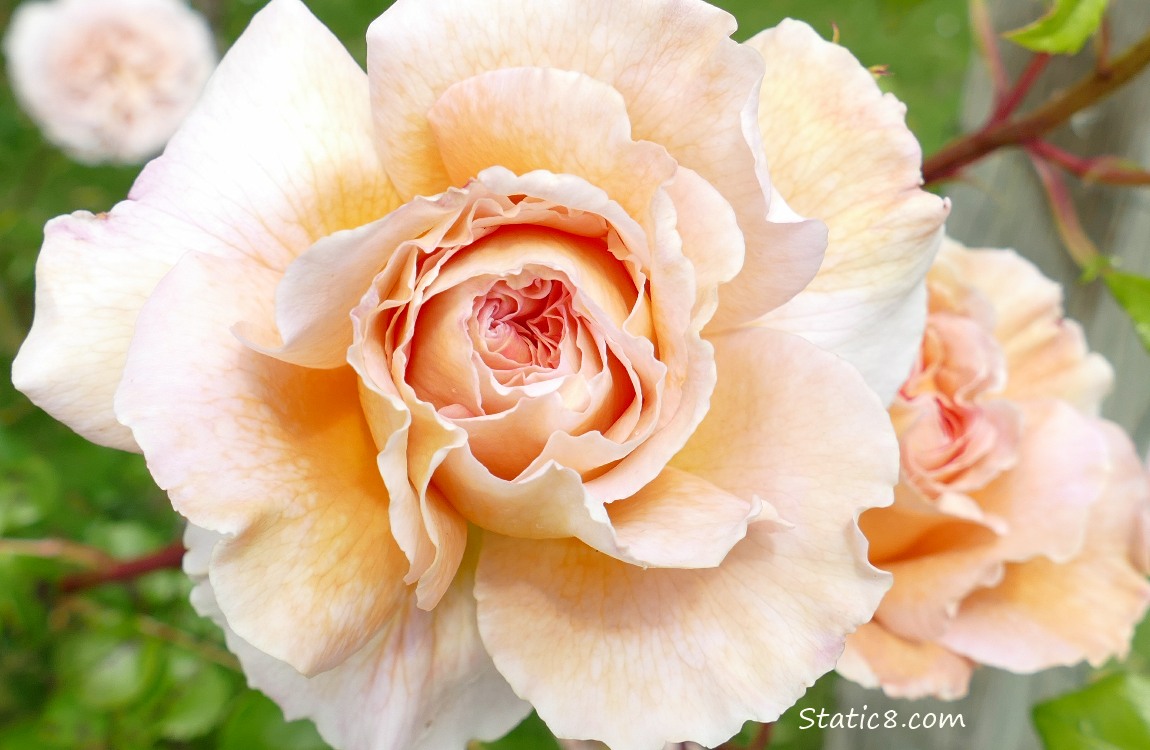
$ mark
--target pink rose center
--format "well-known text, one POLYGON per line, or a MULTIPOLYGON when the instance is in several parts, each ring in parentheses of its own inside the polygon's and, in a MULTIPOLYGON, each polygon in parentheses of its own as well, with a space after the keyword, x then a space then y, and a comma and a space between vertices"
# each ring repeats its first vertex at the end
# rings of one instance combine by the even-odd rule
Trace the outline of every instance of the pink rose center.
POLYGON ((559 364, 561 342, 569 324, 570 308, 570 292, 561 284, 537 278, 517 288, 505 280, 497 281, 484 296, 475 298, 474 316, 470 324, 472 341, 484 362, 496 374, 512 374, 525 365, 553 371, 559 364))

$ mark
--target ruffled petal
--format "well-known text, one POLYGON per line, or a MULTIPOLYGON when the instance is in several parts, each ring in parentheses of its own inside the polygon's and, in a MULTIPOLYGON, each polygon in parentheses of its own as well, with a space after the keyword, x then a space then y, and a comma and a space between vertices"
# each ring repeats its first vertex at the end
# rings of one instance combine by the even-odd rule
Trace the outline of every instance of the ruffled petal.
POLYGON ((1150 588, 1142 564, 1140 524, 1150 504, 1150 483, 1128 437, 1115 425, 1098 421, 1096 426, 1106 437, 1111 467, 1105 491, 1092 508, 1083 550, 1063 565, 1044 557, 1009 566, 1001 585, 975 593, 964 601, 956 620, 942 642, 951 649, 983 663, 1019 672, 1031 672, 1057 665, 1072 664, 1084 659, 1096 667, 1114 655, 1120 659, 1127 653, 1135 625, 1141 620, 1150 602, 1150 588))
POLYGON ((880 688, 889 696, 895 698, 916 699, 930 696, 953 701, 966 695, 975 664, 968 659, 958 655, 935 643, 908 640, 893 634, 874 622, 865 624, 847 638, 846 647, 836 669, 842 676, 865 687, 880 688))
POLYGON ((530 706, 515 696, 491 662, 477 635, 471 573, 462 574, 432 613, 421 610, 410 600, 367 645, 330 671, 309 678, 247 643, 232 630, 218 605, 204 565, 218 536, 190 526, 185 539, 189 549, 184 568, 197 582, 191 600, 199 614, 210 617, 224 629, 229 649, 238 656, 250 683, 276 700, 288 719, 313 718, 322 736, 332 745, 347 750, 437 750, 463 747, 471 739, 494 740, 516 726, 530 710, 530 706))
POLYGON ((621 750, 654 750, 667 741, 693 740, 711 746, 729 738, 747 718, 770 722, 837 660, 845 634, 870 618, 890 579, 869 565, 856 517, 863 508, 888 502, 897 476, 897 446, 883 407, 853 368, 798 337, 765 329, 749 329, 721 337, 715 342, 720 379, 707 417, 674 464, 743 499, 761 498, 778 510, 775 522, 755 522, 718 567, 700 570, 646 569, 620 562, 572 540, 528 541, 490 535, 484 542, 477 577, 480 632, 499 669, 559 736, 593 737, 621 750))
POLYGON ((249 350, 229 330, 238 321, 269 321, 277 273, 248 262, 187 254, 158 286, 142 312, 116 399, 117 414, 134 432, 158 484, 168 492, 174 507, 199 526, 227 535, 213 557, 209 572, 230 626, 256 647, 308 674, 334 667, 365 644, 401 605, 405 560, 392 538, 388 521, 388 496, 376 467, 376 449, 359 404, 355 374, 350 367, 330 371, 300 368, 249 350))
POLYGON ((746 42, 766 59, 767 71, 759 105, 759 122, 774 188, 802 215, 822 219, 830 228, 829 244, 823 264, 812 283, 785 306, 767 315, 762 323, 799 334, 852 362, 885 402, 889 402, 909 372, 917 354, 926 313, 925 291, 921 283, 934 256, 949 207, 945 201, 921 190, 921 150, 904 122, 905 107, 890 95, 882 95, 872 76, 845 48, 821 39, 807 24, 787 20, 746 42))
POLYGON ((1056 398, 1068 401, 1086 413, 1097 414, 1103 399, 1110 389, 1113 378, 1111 367, 1102 356, 1088 351, 1084 335, 1078 323, 1063 318, 1061 286, 1046 277, 1030 262, 1011 250, 991 249, 970 250, 947 237, 939 254, 939 264, 952 271, 962 283, 968 284, 994 303, 994 335, 1005 355, 1010 376, 1002 395, 1006 398, 1056 398))

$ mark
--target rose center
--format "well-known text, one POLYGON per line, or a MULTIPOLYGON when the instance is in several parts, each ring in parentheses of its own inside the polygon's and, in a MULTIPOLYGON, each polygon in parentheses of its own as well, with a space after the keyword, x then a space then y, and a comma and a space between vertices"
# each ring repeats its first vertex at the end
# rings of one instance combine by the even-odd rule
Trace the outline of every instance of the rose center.
POLYGON ((545 279, 534 278, 523 282, 515 280, 499 280, 482 296, 476 297, 470 326, 473 341, 486 364, 493 370, 504 371, 530 366, 553 370, 559 365, 563 335, 568 326, 570 294, 564 285, 545 279))

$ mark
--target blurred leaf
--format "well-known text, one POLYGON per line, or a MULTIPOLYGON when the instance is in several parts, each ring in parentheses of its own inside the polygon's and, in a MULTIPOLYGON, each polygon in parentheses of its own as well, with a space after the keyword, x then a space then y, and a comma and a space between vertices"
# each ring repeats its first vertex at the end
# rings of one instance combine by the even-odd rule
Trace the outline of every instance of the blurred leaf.
POLYGON ((219 668, 212 665, 205 665, 193 673, 182 677, 176 684, 174 698, 158 722, 158 731, 163 738, 184 741, 207 734, 219 723, 234 693, 232 681, 219 668))
POLYGON ((255 691, 248 691, 237 698, 221 733, 216 750, 327 750, 328 746, 323 741, 312 724, 307 721, 286 722, 280 709, 270 699, 255 691))
POLYGON ((1150 680, 1129 673, 1115 673, 1080 690, 1037 705, 1033 711, 1033 718, 1046 750, 1132 750, 1136 748, 1150 748, 1150 680))
POLYGON ((149 641, 120 641, 108 635, 86 633, 75 636, 60 658, 62 672, 85 705, 104 710, 121 708, 138 701, 154 688, 161 674, 163 665, 159 645, 149 641))
POLYGON ((1115 298, 1132 319, 1135 329, 1145 348, 1150 352, 1150 278, 1116 272, 1105 273, 1104 278, 1115 298))
POLYGON ((1031 24, 1004 34, 1006 38, 1032 51, 1056 54, 1076 54, 1089 38, 1095 34, 1100 25, 1108 4, 1108 0, 1055 0, 1055 5, 1046 15, 1031 24))
POLYGON ((770 746, 771 750, 819 750, 823 747, 824 731, 817 726, 809 727, 800 714, 806 709, 825 709, 829 712, 834 711, 836 703, 834 691, 837 676, 832 671, 819 679, 803 696, 797 703, 785 712, 776 723, 773 731, 770 746))
POLYGON ((534 711, 514 729, 502 738, 490 743, 474 743, 480 748, 487 750, 559 750, 559 744, 544 722, 540 718, 534 711))

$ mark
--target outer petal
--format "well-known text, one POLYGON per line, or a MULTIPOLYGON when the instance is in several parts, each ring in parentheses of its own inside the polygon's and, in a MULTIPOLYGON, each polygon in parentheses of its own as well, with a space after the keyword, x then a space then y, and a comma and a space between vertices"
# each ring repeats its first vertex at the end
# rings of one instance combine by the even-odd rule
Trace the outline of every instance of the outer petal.
POLYGON ((676 163, 659 144, 633 141, 624 100, 614 88, 586 75, 562 70, 531 68, 510 68, 480 74, 450 86, 428 113, 443 163, 453 185, 461 186, 488 167, 501 166, 519 175, 539 169, 575 175, 602 189, 640 223, 649 227, 653 193, 675 174, 676 163), (524 102, 531 102, 532 116, 526 118, 521 108, 524 102))
POLYGON ((1030 262, 1010 250, 990 249, 969 250, 947 237, 939 254, 939 262, 954 270, 962 281, 979 290, 994 306, 994 335, 1006 356, 1010 376, 1003 397, 1008 398, 1063 398, 1087 413, 1097 414, 1104 396, 1109 392, 1114 377, 1110 366, 1102 356, 1088 351, 1083 333, 1077 323, 1063 318, 1061 286, 1046 277, 1030 262))
POLYGON ((319 238, 378 219, 400 204, 374 152, 367 83, 361 70, 333 35, 297 0, 273 0, 254 20, 211 79, 201 101, 161 157, 147 165, 129 196, 200 229, 202 236, 195 250, 230 256, 242 255, 280 270, 319 238))
POLYGON ((885 411, 852 368, 800 338, 755 328, 716 341, 720 376, 710 412, 676 463, 740 497, 762 496, 779 510, 779 523, 755 523, 717 568, 698 570, 643 569, 611 559, 573 540, 525 541, 493 536, 485 540, 477 576, 480 632, 500 671, 560 736, 594 737, 619 750, 654 750, 667 741, 693 740, 712 746, 731 736, 747 718, 772 721, 837 660, 845 633, 870 618, 890 579, 866 563, 865 543, 854 519, 861 508, 888 502, 897 473, 897 449, 885 411))
POLYGON ((868 382, 888 403, 908 373, 918 351, 926 310, 922 280, 931 263, 948 209, 946 202, 919 189, 921 150, 904 123, 904 105, 880 92, 870 73, 844 48, 821 39, 808 25, 788 20, 746 42, 762 54, 768 66, 759 106, 759 119, 774 187, 798 213, 824 220, 831 230, 825 261, 811 284, 786 305, 766 316, 763 324, 795 332, 847 359, 862 371, 868 382))
POLYGON ((1140 521, 1150 504, 1150 484, 1129 440, 1117 426, 1099 421, 1098 427, 1107 437, 1113 469, 1105 493, 1093 507, 1084 548, 1076 558, 1062 565, 1043 557, 1008 567, 1005 579, 1000 586, 976 593, 965 600, 954 625, 942 642, 952 649, 978 661, 1019 672, 1030 672, 1056 665, 1071 664, 1084 659, 1096 666, 1112 656, 1122 657, 1127 652, 1135 625, 1141 620, 1150 601, 1150 586, 1141 567, 1140 521))
POLYGON ((880 688, 891 697, 912 699, 933 696, 946 700, 958 699, 966 695, 974 667, 973 662, 935 643, 923 643, 907 640, 891 633, 873 621, 862 626, 847 638, 846 648, 837 666, 837 671, 845 677, 865 687, 880 688))
POLYGON ((229 536, 217 549, 209 569, 230 626, 262 650, 308 673, 330 668, 361 647, 394 614, 404 593, 402 578, 407 564, 389 532, 386 491, 376 468, 376 450, 359 405, 355 376, 349 367, 328 371, 300 368, 246 349, 228 330, 237 320, 270 321, 277 273, 246 262, 189 254, 167 275, 143 309, 116 402, 117 414, 133 429, 159 485, 168 491, 174 507, 198 525, 229 536))
POLYGON ((309 679, 237 637, 218 607, 203 564, 218 536, 191 526, 185 540, 189 548, 184 567, 198 582, 191 599, 198 613, 212 618, 224 629, 229 649, 236 653, 251 684, 271 696, 283 708, 287 719, 312 718, 326 741, 345 750, 439 750, 461 748, 473 737, 491 741, 509 731, 530 711, 530 706, 517 698, 493 666, 477 636, 470 572, 461 575, 433 612, 424 612, 410 601, 373 640, 334 669, 309 679))
POLYGON ((138 311, 159 280, 187 250, 223 255, 246 255, 271 265, 283 265, 322 235, 374 219, 392 208, 396 199, 378 163, 372 142, 366 78, 334 37, 295 0, 277 0, 259 14, 219 66, 198 107, 161 157, 144 169, 130 196, 109 214, 78 213, 49 223, 37 268, 36 319, 12 370, 15 384, 44 409, 92 441, 118 448, 135 449, 135 441, 113 415, 112 404, 138 311))
POLYGON ((426 115, 447 87, 486 71, 525 66, 582 72, 616 88, 622 94, 632 119, 634 137, 665 145, 678 162, 701 173, 729 197, 735 192, 751 200, 757 192, 762 217, 767 207, 744 121, 752 112, 755 85, 762 74, 761 62, 728 38, 737 25, 731 15, 696 0, 644 0, 624 6, 604 0, 560 0, 527 4, 506 0, 453 0, 434 4, 400 0, 368 29, 369 67, 384 162, 403 195, 432 194, 445 189, 448 179, 426 115))
MULTIPOLYGON (((514 0, 451 0, 434 4, 415 0, 400 0, 370 27, 368 35, 368 66, 383 161, 402 196, 436 194, 451 183, 427 113, 450 86, 489 71, 520 67, 551 68, 584 74, 615 88, 625 101, 633 139, 662 145, 680 165, 699 173, 731 203, 747 241, 747 257, 775 270, 754 291, 763 312, 792 297, 814 275, 822 256, 818 222, 802 225, 768 223, 770 193, 755 116, 755 101, 762 70, 759 56, 728 39, 737 26, 731 15, 698 0, 642 0, 625 4, 604 0, 551 0, 527 4, 514 0)), ((534 100, 524 104, 523 119, 536 119, 534 100)))

